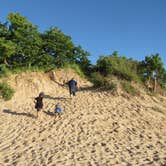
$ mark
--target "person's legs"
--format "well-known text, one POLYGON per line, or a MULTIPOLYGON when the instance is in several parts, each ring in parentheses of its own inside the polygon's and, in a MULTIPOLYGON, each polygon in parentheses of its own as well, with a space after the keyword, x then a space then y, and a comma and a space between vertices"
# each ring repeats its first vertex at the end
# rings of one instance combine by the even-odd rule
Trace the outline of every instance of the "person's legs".
POLYGON ((69 88, 69 92, 71 98, 72 92, 72 91, 70 87, 69 88))
POLYGON ((61 113, 55 112, 54 119, 54 123, 57 117, 58 116, 61 120, 61 113))
POLYGON ((72 95, 75 96, 76 96, 76 89, 74 87, 72 90, 72 95))
POLYGON ((42 108, 41 107, 39 113, 40 111, 39 115, 41 121, 43 117, 42 111, 42 108))
POLYGON ((41 109, 40 107, 35 108, 37 109, 37 114, 36 118, 40 117, 40 113, 38 113, 42 110, 41 109))
POLYGON ((37 111, 36 118, 38 118, 38 108, 37 111))
POLYGON ((35 117, 41 119, 42 117, 42 108, 37 108, 37 117, 35 117))
POLYGON ((54 123, 57 116, 57 112, 55 112, 54 117, 54 123))
POLYGON ((77 95, 76 94, 74 90, 73 92, 73 96, 77 95))

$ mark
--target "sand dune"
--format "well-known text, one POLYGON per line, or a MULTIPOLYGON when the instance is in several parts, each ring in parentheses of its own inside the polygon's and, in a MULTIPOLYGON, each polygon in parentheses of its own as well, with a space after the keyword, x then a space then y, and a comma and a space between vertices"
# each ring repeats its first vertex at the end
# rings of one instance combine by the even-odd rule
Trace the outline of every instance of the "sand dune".
POLYGON ((90 83, 74 74, 81 88, 76 97, 70 98, 68 93, 68 89, 57 84, 55 81, 62 83, 65 76, 61 72, 55 73, 56 79, 50 80, 50 76, 42 73, 38 73, 24 74, 12 77, 8 80, 12 86, 16 89, 16 93, 12 100, 7 102, 1 101, 0 110, 0 165, 5 166, 15 165, 20 166, 89 166, 93 165, 98 166, 141 166, 145 165, 166 166, 166 115, 160 112, 166 110, 166 98, 162 97, 152 97, 145 95, 137 97, 130 97, 126 98, 121 94, 114 96, 110 93, 93 90, 90 83), (34 107, 33 99, 40 91, 44 91, 46 95, 44 99, 44 109, 39 119, 35 118, 36 114, 34 107), (61 120, 58 116, 55 120, 53 112, 56 103, 60 103, 63 109, 63 114, 61 120))

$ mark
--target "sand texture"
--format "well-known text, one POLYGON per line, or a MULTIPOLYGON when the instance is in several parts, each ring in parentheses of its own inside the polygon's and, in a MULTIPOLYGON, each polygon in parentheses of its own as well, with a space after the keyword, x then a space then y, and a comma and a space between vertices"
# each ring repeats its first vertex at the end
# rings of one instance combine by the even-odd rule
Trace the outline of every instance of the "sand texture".
MULTIPOLYGON (((73 74, 77 80, 80 88, 75 97, 70 98, 67 87, 61 85, 66 76, 64 71, 59 71, 52 76, 42 73, 26 73, 19 75, 12 76, 8 81, 16 92, 12 100, 7 102, 1 101, 0 110, 0 166, 115 166, 166 166, 166 114, 162 113, 166 111, 166 98, 161 96, 155 97, 144 94, 136 97, 132 97, 122 92, 114 96, 109 92, 105 92, 94 90, 89 82, 80 78, 75 74, 73 74), (36 112, 34 108, 33 98, 41 91, 45 91, 44 108, 37 120, 36 118, 36 112), (54 116, 54 107, 58 102, 64 110, 61 118, 54 116)), ((70 76, 72 77, 72 73, 69 72, 70 76)))

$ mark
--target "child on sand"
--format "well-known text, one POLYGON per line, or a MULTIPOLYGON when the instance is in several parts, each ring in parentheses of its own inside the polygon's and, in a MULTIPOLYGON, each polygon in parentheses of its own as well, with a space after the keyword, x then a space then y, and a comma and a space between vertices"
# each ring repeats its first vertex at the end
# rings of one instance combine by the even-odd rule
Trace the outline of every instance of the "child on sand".
POLYGON ((37 116, 36 116, 38 119, 38 112, 42 110, 43 106, 43 101, 44 93, 42 92, 40 92, 38 97, 36 97, 34 101, 36 110, 37 110, 37 116))
POLYGON ((62 109, 59 104, 60 103, 56 104, 55 109, 55 119, 57 114, 60 118, 62 113, 62 109))

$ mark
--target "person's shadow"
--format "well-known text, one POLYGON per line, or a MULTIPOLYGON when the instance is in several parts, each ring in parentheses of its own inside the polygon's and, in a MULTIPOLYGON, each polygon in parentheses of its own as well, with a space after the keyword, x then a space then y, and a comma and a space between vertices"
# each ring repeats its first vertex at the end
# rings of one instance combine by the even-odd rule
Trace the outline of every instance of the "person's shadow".
POLYGON ((54 116, 56 115, 52 112, 48 111, 43 111, 44 113, 50 116, 54 116))
POLYGON ((3 112, 6 113, 17 116, 17 115, 20 116, 24 116, 34 118, 36 117, 32 114, 31 113, 19 112, 12 111, 8 109, 4 109, 3 112))
POLYGON ((49 95, 44 95, 44 97, 43 98, 55 100, 67 100, 71 98, 61 97, 53 97, 49 95))

